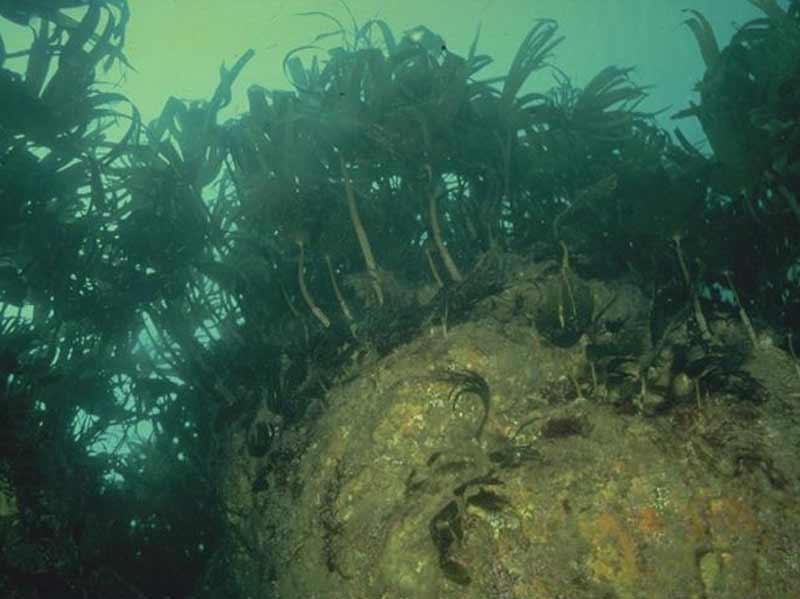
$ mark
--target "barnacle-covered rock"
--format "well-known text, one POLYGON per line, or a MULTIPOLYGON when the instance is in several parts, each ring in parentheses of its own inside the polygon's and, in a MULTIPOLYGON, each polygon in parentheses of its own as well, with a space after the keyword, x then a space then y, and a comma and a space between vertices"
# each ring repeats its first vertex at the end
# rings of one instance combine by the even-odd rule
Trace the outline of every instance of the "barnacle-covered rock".
MULTIPOLYGON (((225 496, 240 533, 251 545, 234 560, 240 581, 254 596, 407 599, 570 597, 576 599, 603 597, 666 599, 677 597, 788 597, 793 590, 800 547, 800 483, 788 473, 800 468, 800 456, 786 440, 797 434, 797 425, 784 416, 791 389, 797 386, 793 364, 777 350, 739 365, 767 381, 777 367, 787 387, 766 383, 773 401, 743 404, 736 413, 704 387, 701 402, 691 400, 696 382, 669 360, 644 368, 636 360, 616 363, 621 382, 605 381, 613 389, 629 385, 631 412, 596 399, 582 346, 561 347, 507 334, 508 324, 486 319, 454 325, 445 335, 426 332, 327 393, 325 413, 317 423, 314 438, 294 464, 289 482, 266 493, 251 493, 249 484, 237 484, 259 470, 234 461, 225 496), (587 396, 548 402, 548 389, 559 379, 578 385, 587 396), (278 563, 271 575, 260 578, 259 550, 278 563), (662 417, 665 405, 676 410, 662 417)), ((262 459, 239 451, 240 459, 262 459)))

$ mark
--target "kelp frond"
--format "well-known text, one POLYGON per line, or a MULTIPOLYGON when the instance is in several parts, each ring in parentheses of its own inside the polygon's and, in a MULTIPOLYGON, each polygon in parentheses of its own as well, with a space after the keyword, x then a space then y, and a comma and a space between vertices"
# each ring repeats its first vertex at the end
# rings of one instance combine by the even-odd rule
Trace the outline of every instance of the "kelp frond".
POLYGON ((594 111, 601 112, 615 105, 622 104, 627 106, 636 105, 646 96, 646 89, 632 84, 628 76, 632 68, 623 68, 615 66, 609 66, 600 71, 586 86, 578 96, 575 106, 576 112, 590 112, 594 111))
POLYGON ((598 138, 611 140, 627 135, 635 117, 650 116, 636 110, 638 106, 647 96, 647 88, 636 85, 629 79, 628 75, 632 69, 610 66, 598 73, 577 96, 572 111, 572 118, 575 125, 598 138))
MULTIPOLYGON (((703 14, 698 11, 691 9, 684 9, 684 12, 693 15, 684 22, 690 29, 696 40, 706 67, 707 69, 713 67, 719 58, 720 52, 718 43, 712 27, 703 14)), ((772 0, 751 0, 754 4, 763 2, 767 3, 772 0)))
POLYGON ((751 4, 766 14, 769 18, 777 23, 783 22, 788 16, 787 12, 780 6, 776 0, 749 0, 750 4, 751 4))
POLYGON ((375 46, 371 38, 371 30, 373 25, 379 28, 383 36, 385 45, 389 54, 393 53, 396 45, 393 34, 388 26, 383 20, 374 18, 359 26, 351 9, 344 0, 339 0, 339 3, 345 11, 350 21, 350 31, 336 16, 324 11, 308 11, 295 14, 296 16, 309 17, 320 17, 333 23, 335 27, 334 30, 318 34, 311 43, 313 44, 331 37, 340 37, 344 48, 348 53, 364 48, 374 48, 375 46))
POLYGON ((505 78, 502 93, 502 102, 508 106, 517 96, 524 83, 532 73, 544 67, 546 61, 550 56, 552 51, 564 38, 563 36, 554 38, 557 28, 556 20, 544 19, 537 22, 524 39, 514 58, 508 73, 505 78))

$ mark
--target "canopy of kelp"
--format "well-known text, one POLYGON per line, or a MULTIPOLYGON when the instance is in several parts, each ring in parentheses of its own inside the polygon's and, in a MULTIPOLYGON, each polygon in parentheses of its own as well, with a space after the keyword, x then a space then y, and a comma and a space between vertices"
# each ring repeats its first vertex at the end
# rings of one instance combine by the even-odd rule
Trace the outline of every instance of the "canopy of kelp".
MULTIPOLYGON (((2 0, 0 17, 32 28, 29 49, 0 48, 0 397, 3 544, 0 588, 4 596, 201 596, 214 580, 220 593, 226 562, 215 484, 216 441, 229 430, 246 427, 259 406, 274 416, 252 442, 262 445, 313 417, 328 386, 357 360, 382 355, 430 322, 457 322, 475 302, 503 287, 507 257, 560 261, 564 275, 632 280, 652 297, 651 328, 658 329, 683 310, 698 315, 711 311, 747 311, 756 322, 791 332, 800 326, 798 283, 800 47, 800 4, 782 10, 773 0, 753 0, 765 16, 744 26, 722 50, 702 14, 690 13, 687 21, 707 65, 698 103, 676 116, 700 118, 712 152, 697 151, 677 131, 674 138, 638 107, 647 91, 630 79, 630 68, 608 66, 580 89, 558 71, 554 88, 551 61, 561 41, 555 21, 541 20, 526 34, 505 76, 488 80, 481 73, 492 59, 478 50, 478 36, 465 52, 447 47, 435 33, 421 26, 398 39, 382 20, 346 28, 332 17, 342 43, 320 56, 312 45, 292 51, 282 63, 294 90, 248 89, 249 111, 223 124, 216 116, 231 101, 231 86, 253 53, 248 50, 231 68, 221 67, 219 85, 205 102, 168 99, 159 118, 145 126, 136 109, 97 78, 127 62, 123 49, 128 10, 125 0, 2 0), (142 420, 153 423, 147 442, 136 442, 133 430, 142 420), (114 123, 127 124, 120 138, 108 136, 114 123), (80 21, 62 11, 85 6, 80 21), (123 457, 114 447, 135 448, 123 457)), ((286 467, 292 455, 277 455, 275 469, 286 467)))

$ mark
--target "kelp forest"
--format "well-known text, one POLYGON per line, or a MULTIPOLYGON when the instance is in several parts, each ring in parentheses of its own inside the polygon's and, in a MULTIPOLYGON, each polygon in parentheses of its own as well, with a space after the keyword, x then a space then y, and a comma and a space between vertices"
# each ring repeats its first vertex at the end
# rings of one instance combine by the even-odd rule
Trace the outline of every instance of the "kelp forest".
POLYGON ((148 124, 123 93, 106 84, 113 73, 137 67, 126 55, 127 0, 1 0, 0 18, 30 28, 29 47, 0 46, 0 595, 7 598, 478 598, 790 597, 800 577, 800 25, 799 1, 749 0, 761 13, 721 46, 707 17, 691 9, 675 15, 706 66, 689 105, 656 114, 641 109, 649 88, 637 82, 631 66, 607 66, 580 88, 556 66, 564 39, 553 19, 535 21, 501 77, 483 75, 492 60, 478 32, 468 48, 453 48, 425 25, 399 34, 387 22, 319 12, 303 15, 322 33, 282 58, 287 90, 250 85, 244 113, 222 120, 253 49, 219 69, 218 85, 196 101, 166 97, 161 115, 148 124), (680 130, 690 120, 700 125, 708 143, 695 146, 680 130))

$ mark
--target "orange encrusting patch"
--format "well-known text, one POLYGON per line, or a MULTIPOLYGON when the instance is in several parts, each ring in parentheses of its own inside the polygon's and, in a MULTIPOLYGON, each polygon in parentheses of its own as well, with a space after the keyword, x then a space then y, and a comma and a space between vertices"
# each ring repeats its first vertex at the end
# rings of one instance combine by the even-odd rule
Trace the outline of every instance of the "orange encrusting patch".
POLYGON ((591 522, 584 522, 581 527, 584 534, 591 542, 593 549, 592 555, 589 559, 588 567, 596 579, 630 588, 635 585, 640 575, 638 547, 635 540, 629 531, 624 528, 613 514, 606 512, 598 516, 591 522))
POLYGON ((664 526, 663 520, 656 509, 652 507, 645 507, 638 512, 636 521, 638 530, 642 533, 648 535, 656 535, 664 531, 664 526))

